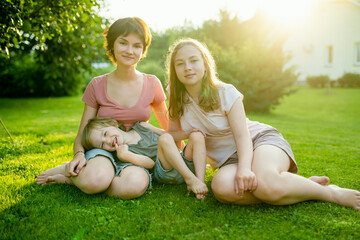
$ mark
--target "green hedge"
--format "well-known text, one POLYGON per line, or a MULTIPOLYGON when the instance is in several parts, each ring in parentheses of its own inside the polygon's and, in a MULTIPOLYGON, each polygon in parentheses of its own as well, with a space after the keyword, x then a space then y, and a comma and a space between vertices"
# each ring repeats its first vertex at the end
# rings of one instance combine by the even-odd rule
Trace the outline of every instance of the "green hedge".
POLYGON ((327 86, 329 84, 330 80, 328 76, 326 75, 320 75, 316 76, 308 76, 306 79, 307 84, 311 87, 314 88, 323 88, 327 86))
POLYGON ((345 73, 344 75, 337 80, 340 87, 358 88, 360 87, 360 74, 350 73, 345 73))

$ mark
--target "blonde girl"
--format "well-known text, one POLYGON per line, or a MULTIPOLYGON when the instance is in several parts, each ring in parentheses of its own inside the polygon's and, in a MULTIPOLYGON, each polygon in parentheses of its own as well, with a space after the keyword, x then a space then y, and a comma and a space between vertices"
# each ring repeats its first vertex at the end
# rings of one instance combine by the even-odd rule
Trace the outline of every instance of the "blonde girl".
POLYGON ((211 185, 214 195, 220 202, 244 205, 263 202, 274 205, 287 205, 309 200, 319 200, 331 202, 344 206, 360 210, 360 191, 342 188, 332 185, 328 185, 330 178, 313 176, 308 179, 296 174, 297 167, 293 153, 289 144, 276 129, 268 125, 252 121, 246 118, 244 107, 242 102, 243 96, 234 86, 219 81, 216 76, 214 60, 205 46, 195 39, 182 39, 173 44, 168 55, 168 64, 170 97, 169 105, 170 125, 170 131, 182 130, 187 131, 194 128, 201 129, 206 135, 206 148, 210 163, 213 168, 220 168, 213 177, 211 185))

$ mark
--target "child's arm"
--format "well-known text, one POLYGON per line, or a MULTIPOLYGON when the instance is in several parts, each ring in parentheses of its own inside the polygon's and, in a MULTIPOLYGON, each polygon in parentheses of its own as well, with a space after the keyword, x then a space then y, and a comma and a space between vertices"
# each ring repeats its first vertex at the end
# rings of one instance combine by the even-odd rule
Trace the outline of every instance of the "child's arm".
POLYGON ((122 145, 116 145, 116 147, 117 157, 122 160, 126 162, 128 162, 138 166, 141 166, 147 169, 149 169, 153 168, 155 164, 153 160, 150 158, 146 156, 133 153, 129 151, 128 150, 128 145, 124 144, 122 145))
POLYGON ((156 127, 146 122, 141 122, 140 124, 145 127, 151 130, 157 134, 160 135, 167 133, 169 133, 174 139, 174 141, 184 140, 189 138, 189 135, 193 132, 201 132, 206 138, 206 136, 203 131, 198 129, 194 129, 189 131, 180 131, 168 132, 162 129, 156 127))

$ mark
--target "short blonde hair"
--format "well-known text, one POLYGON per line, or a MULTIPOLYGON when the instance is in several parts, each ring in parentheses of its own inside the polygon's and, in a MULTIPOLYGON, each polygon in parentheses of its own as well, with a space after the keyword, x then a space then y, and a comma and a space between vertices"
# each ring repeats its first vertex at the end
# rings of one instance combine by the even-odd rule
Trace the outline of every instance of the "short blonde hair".
POLYGON ((85 149, 86 150, 90 150, 94 148, 91 143, 90 140, 90 135, 92 130, 97 129, 101 129, 107 127, 119 127, 119 126, 118 122, 114 119, 110 118, 91 118, 86 125, 83 130, 82 138, 81 141, 82 145, 85 149))

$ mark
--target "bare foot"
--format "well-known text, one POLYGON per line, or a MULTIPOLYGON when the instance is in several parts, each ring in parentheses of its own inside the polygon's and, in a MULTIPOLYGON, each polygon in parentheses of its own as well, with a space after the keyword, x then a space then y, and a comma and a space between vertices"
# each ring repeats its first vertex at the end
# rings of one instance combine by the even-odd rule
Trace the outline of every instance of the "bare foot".
POLYGON ((65 168, 68 162, 66 162, 58 166, 45 171, 40 174, 39 175, 36 180, 36 183, 43 186, 44 184, 45 186, 48 180, 48 177, 58 174, 61 174, 65 176, 65 168))
POLYGON ((345 188, 341 188, 335 185, 329 185, 328 187, 332 189, 333 191, 333 197, 332 202, 336 203, 343 206, 352 208, 357 210, 360 211, 360 193, 359 191, 345 188))
POLYGON ((308 179, 317 183, 321 185, 325 186, 329 184, 330 180, 328 177, 324 176, 311 176, 313 177, 309 177, 308 179))
POLYGON ((46 183, 44 185, 61 184, 72 184, 72 183, 71 179, 61 174, 56 174, 52 176, 48 176, 47 179, 46 183))
POLYGON ((198 178, 194 177, 191 181, 187 182, 187 187, 188 191, 193 191, 197 199, 201 200, 201 199, 205 198, 208 193, 208 189, 205 183, 204 183, 200 180, 198 178))

